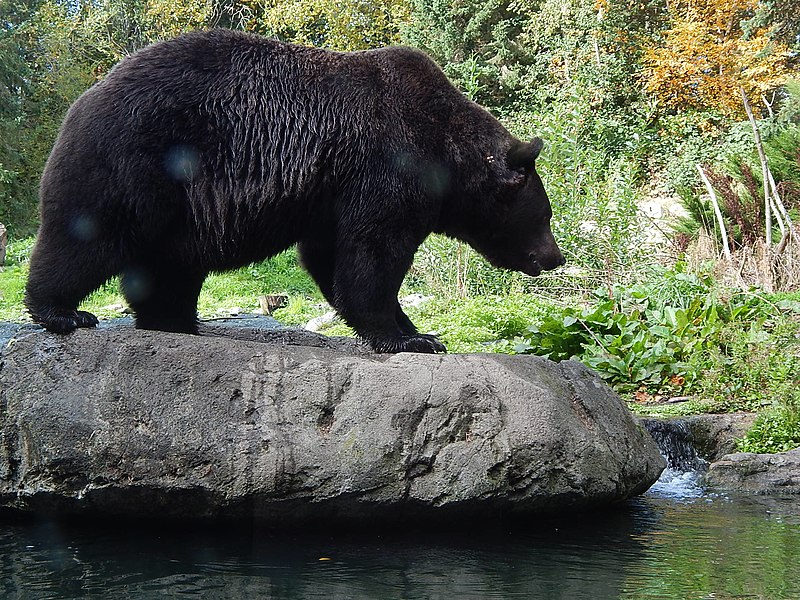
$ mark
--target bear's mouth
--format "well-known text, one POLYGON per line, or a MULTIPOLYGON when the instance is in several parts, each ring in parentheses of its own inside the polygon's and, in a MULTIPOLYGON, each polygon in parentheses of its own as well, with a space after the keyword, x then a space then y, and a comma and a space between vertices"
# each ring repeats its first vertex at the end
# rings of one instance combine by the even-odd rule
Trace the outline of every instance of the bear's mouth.
POLYGON ((540 275, 544 269, 540 264, 533 253, 529 253, 525 268, 519 269, 524 273, 532 277, 536 277, 540 275))
POLYGON ((518 257, 512 260, 494 255, 485 255, 492 266, 511 271, 517 271, 533 277, 537 277, 545 270, 538 261, 534 253, 529 253, 525 259, 518 257))

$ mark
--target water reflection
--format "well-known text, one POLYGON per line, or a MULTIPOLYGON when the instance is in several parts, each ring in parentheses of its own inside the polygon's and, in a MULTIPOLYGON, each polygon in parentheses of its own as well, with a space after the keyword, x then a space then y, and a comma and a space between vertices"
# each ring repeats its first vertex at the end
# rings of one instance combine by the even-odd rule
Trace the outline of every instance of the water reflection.
POLYGON ((301 599, 312 598, 426 598, 544 598, 800 598, 800 509, 796 502, 762 503, 718 497, 679 501, 649 495, 616 510, 562 520, 550 520, 502 531, 437 534, 419 532, 368 534, 287 535, 270 533, 245 527, 220 531, 201 528, 163 531, 129 527, 101 528, 45 522, 0 524, 0 598, 155 598, 168 597, 301 599))

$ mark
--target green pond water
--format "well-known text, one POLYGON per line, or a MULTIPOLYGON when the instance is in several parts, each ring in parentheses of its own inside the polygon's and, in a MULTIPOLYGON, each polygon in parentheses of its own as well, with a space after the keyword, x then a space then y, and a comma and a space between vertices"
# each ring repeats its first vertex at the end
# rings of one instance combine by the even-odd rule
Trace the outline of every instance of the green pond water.
POLYGON ((369 533, 279 534, 245 526, 211 530, 202 527, 161 529, 126 525, 0 520, 0 598, 153 598, 336 599, 365 598, 388 599, 569 599, 654 598, 677 599, 800 599, 800 499, 735 498, 707 495, 679 477, 656 486, 647 495, 611 510, 484 531, 465 526, 459 532, 391 531, 369 533))

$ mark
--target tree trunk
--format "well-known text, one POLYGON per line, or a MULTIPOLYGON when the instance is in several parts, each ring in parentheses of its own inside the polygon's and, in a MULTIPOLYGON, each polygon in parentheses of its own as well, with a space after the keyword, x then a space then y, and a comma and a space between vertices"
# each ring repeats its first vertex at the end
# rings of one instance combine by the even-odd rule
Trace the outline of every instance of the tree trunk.
POLYGON ((701 178, 706 187, 710 197, 718 223, 720 231, 725 259, 730 263, 732 258, 728 241, 728 234, 715 192, 701 165, 697 164, 697 168, 701 178))
POLYGON ((762 177, 764 192, 765 220, 765 236, 768 251, 772 246, 772 213, 770 199, 770 185, 769 187, 770 174, 766 155, 764 151, 759 129, 743 87, 740 86, 740 91, 742 98, 744 107, 753 130, 754 138, 762 169, 762 177))

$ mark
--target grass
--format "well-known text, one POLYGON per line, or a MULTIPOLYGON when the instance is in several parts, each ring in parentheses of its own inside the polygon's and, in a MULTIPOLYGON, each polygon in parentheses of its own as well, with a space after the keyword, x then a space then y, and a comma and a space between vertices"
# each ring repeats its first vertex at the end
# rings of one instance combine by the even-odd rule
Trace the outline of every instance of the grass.
POLYGON ((778 407, 767 410, 760 414, 751 428, 742 439, 738 440, 737 449, 742 452, 767 453, 783 452, 800 446, 800 407, 796 405, 792 408, 784 407, 778 407))
POLYGON ((26 238, 21 240, 9 240, 6 252, 5 266, 0 269, 0 320, 20 322, 29 318, 22 304, 25 283, 27 276, 27 262, 33 246, 33 238, 26 238))
MULTIPOLYGON (((284 293, 295 299, 301 298, 313 305, 322 303, 322 297, 310 276, 298 267, 295 250, 289 250, 265 262, 228 272, 211 274, 206 280, 198 300, 198 311, 201 318, 232 312, 253 312, 260 308, 258 297, 267 294, 284 293)), ((24 321, 29 319, 22 303, 27 272, 27 264, 33 244, 33 237, 10 242, 7 249, 6 267, 0 272, 0 320, 11 321, 24 321)), ((114 277, 94 292, 81 304, 81 308, 92 312, 101 318, 112 318, 119 315, 126 303, 119 290, 119 279, 114 277)), ((314 317, 314 310, 307 310, 314 317)))
POLYGON ((210 316, 235 309, 239 312, 253 312, 259 308, 258 296, 270 294, 286 294, 291 297, 300 297, 314 299, 317 303, 322 302, 322 297, 310 276, 298 266, 295 250, 289 250, 278 255, 267 261, 224 273, 213 273, 206 279, 198 301, 198 311, 201 316, 210 316))

